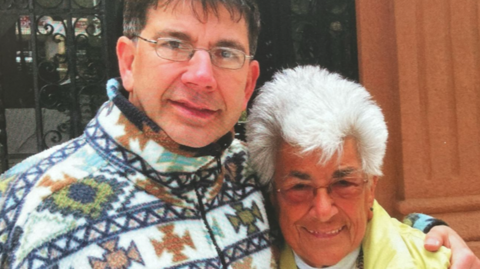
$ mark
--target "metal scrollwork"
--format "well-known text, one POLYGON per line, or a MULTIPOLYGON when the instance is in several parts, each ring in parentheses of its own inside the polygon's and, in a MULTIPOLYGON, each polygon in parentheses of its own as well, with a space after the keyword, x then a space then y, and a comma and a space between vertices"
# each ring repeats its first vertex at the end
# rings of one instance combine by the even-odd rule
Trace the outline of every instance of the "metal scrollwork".
POLYGON ((37 28, 37 38, 40 43, 38 44, 40 48, 38 55, 38 59, 40 63, 38 66, 40 78, 49 83, 58 83, 67 79, 68 70, 68 66, 66 52, 66 42, 65 29, 67 28, 63 19, 61 18, 54 18, 47 16, 42 16, 37 19, 37 25, 43 26, 37 28))
POLYGON ((296 62, 302 64, 319 64, 333 71, 337 71, 350 78, 357 79, 356 45, 355 22, 352 18, 352 14, 354 15, 354 0, 330 0, 316 1, 292 0, 292 35, 294 43, 296 58, 296 62))
POLYGON ((78 34, 76 37, 75 42, 76 40, 76 45, 81 47, 82 46, 88 46, 89 39, 87 35, 83 34, 78 34))
POLYGON ((54 62, 50 61, 42 61, 38 66, 38 71, 39 75, 44 81, 54 83, 59 82, 59 80, 55 78, 57 74, 56 69, 57 71, 57 66, 54 62))
POLYGON ((102 35, 101 26, 101 20, 95 16, 89 16, 85 17, 79 18, 74 23, 76 29, 80 29, 76 33, 76 38, 75 38, 77 53, 77 69, 79 77, 89 83, 98 83, 106 78, 105 68, 101 51, 102 42, 101 33, 102 35))
POLYGON ((54 109, 62 112, 66 111, 69 106, 68 102, 69 98, 67 93, 65 89, 62 89, 62 86, 54 84, 47 84, 40 89, 40 101, 43 108, 54 109))
POLYGON ((105 65, 100 61, 92 61, 87 64, 83 71, 84 72, 79 72, 79 76, 90 82, 97 83, 99 83, 106 78, 105 67, 105 65))
POLYGON ((24 9, 28 8, 28 0, 0 0, 0 10, 6 10, 15 8, 20 9, 24 9))
POLYGON ((63 34, 59 33, 55 33, 53 36, 53 38, 54 42, 58 44, 64 42, 65 42, 65 36, 63 34))
MULTIPOLYGON (((112 38, 110 45, 114 44, 113 40, 122 33, 116 29, 115 34, 107 36, 107 26, 115 25, 120 21, 122 1, 98 0, 0 0, 0 47, 11 63, 9 67, 11 72, 4 72, 7 61, 0 62, 0 72, 9 75, 10 82, 3 95, 10 98, 0 98, 0 102, 6 100, 11 107, 28 110, 35 109, 36 127, 36 148, 31 151, 42 150, 81 134, 86 123, 91 120, 102 103, 106 100, 105 83, 108 76, 116 75, 115 64, 106 61, 115 56, 107 46, 106 38, 112 38), (105 13, 115 11, 107 16, 105 13)), ((12 151, 8 155, 31 154, 12 151)))
POLYGON ((98 7, 101 3, 101 0, 74 0, 75 4, 82 8, 94 8, 98 7))
POLYGON ((70 126, 70 121, 66 120, 68 121, 62 123, 57 126, 57 130, 58 130, 63 133, 67 133, 69 130, 70 129, 69 124, 70 126))
POLYGON ((36 0, 35 3, 44 8, 46 8, 51 9, 56 8, 63 4, 64 0, 36 0))
POLYGON ((99 37, 102 32, 101 29, 101 21, 98 17, 94 16, 96 17, 91 17, 90 23, 88 25, 86 31, 90 37, 91 36, 99 37))
POLYGON ((46 132, 44 136, 43 137, 43 143, 45 148, 49 148, 57 144, 63 140, 62 132, 58 130, 51 130, 47 132, 46 132))
POLYGON ((40 35, 52 35, 55 29, 53 25, 50 23, 40 23, 43 22, 48 21, 48 19, 46 19, 51 17, 42 16, 42 17, 37 18, 36 23, 36 25, 40 25, 43 24, 43 27, 37 27, 37 33, 40 35))
POLYGON ((74 23, 74 25, 77 30, 75 34, 77 39, 80 39, 87 40, 91 37, 93 37, 100 38, 102 33, 101 26, 102 22, 101 21, 98 17, 94 16, 89 16, 87 17, 81 17, 76 19, 74 23))
POLYGON ((81 118, 82 126, 86 125, 90 119, 94 117, 96 112, 104 102, 108 99, 102 86, 97 84, 94 84, 83 87, 79 92, 79 99, 78 97, 80 108, 81 114, 81 118))

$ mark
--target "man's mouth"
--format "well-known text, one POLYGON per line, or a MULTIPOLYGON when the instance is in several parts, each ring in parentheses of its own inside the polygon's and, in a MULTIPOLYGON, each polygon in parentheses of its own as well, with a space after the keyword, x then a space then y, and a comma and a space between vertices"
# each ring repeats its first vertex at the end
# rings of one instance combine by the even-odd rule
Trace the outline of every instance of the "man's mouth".
POLYGON ((210 108, 206 106, 196 104, 186 101, 175 101, 171 100, 172 105, 180 110, 185 113, 196 117, 205 118, 211 117, 213 115, 218 111, 215 109, 210 108))

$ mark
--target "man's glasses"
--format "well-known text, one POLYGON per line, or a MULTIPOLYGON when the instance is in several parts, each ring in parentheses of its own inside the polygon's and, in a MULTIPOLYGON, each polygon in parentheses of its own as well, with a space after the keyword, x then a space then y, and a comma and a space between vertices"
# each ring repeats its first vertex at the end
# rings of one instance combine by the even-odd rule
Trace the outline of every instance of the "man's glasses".
POLYGON ((173 61, 181 62, 182 61, 189 61, 197 50, 203 50, 209 53, 213 65, 226 69, 238 69, 242 68, 247 58, 252 59, 253 55, 247 55, 242 51, 237 49, 225 47, 216 47, 209 49, 195 48, 190 44, 174 38, 159 38, 156 40, 152 40, 144 38, 138 35, 135 36, 139 38, 155 45, 156 54, 161 58, 173 61))
POLYGON ((368 182, 368 179, 362 172, 357 175, 350 175, 346 177, 338 178, 333 179, 328 186, 318 187, 309 184, 299 183, 291 185, 287 185, 281 188, 275 190, 282 195, 289 203, 302 203, 311 202, 315 196, 318 189, 325 188, 332 199, 338 198, 349 199, 355 198, 361 194, 363 190, 364 184, 368 182))

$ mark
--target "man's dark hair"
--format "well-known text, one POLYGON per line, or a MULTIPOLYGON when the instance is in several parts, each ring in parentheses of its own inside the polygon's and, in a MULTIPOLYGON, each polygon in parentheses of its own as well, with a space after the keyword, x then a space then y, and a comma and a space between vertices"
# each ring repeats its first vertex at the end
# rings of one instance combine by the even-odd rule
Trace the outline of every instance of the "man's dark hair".
MULTIPOLYGON (((220 5, 222 5, 226 8, 230 15, 232 20, 240 21, 243 17, 247 24, 249 36, 249 44, 250 54, 254 54, 256 50, 258 37, 260 29, 260 14, 255 0, 189 0, 196 18, 202 21, 207 19, 209 13, 212 13, 218 17, 218 10, 220 5), (203 13, 200 15, 195 7, 196 2, 201 4, 203 13)), ((125 0, 124 4, 123 33, 126 37, 133 38, 140 33, 142 29, 146 26, 146 18, 147 10, 151 8, 166 8, 171 5, 173 5, 173 9, 181 2, 187 2, 180 0, 125 0)))

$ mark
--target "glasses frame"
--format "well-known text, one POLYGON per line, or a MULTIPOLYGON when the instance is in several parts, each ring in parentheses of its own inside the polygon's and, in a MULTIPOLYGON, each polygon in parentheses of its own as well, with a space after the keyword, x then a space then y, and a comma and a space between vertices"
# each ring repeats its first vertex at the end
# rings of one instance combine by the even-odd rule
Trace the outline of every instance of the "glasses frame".
POLYGON ((159 55, 157 46, 155 46, 155 51, 158 57, 168 60, 176 62, 184 62, 188 61, 192 58, 195 53, 195 52, 200 50, 208 52, 211 60, 212 64, 219 68, 231 70, 236 70, 240 69, 244 66, 246 59, 250 60, 254 58, 254 55, 247 55, 244 51, 233 48, 227 47, 214 47, 210 49, 198 48, 193 47, 193 45, 187 42, 173 38, 169 38, 167 37, 163 38, 159 38, 156 40, 148 39, 143 37, 139 35, 133 35, 136 37, 142 40, 152 44, 157 45, 159 40, 175 40, 179 42, 184 44, 188 44, 191 50, 190 55, 187 59, 183 60, 175 60, 163 57, 159 55), (210 50, 221 48, 240 52, 244 57, 243 56, 243 61, 241 65, 237 68, 231 68, 219 66, 215 63, 214 58, 210 50))
MULTIPOLYGON (((333 199, 334 198, 330 195, 333 191, 331 186, 335 183, 339 181, 340 180, 335 180, 337 181, 331 181, 327 186, 313 187, 312 185, 312 191, 313 195, 311 199, 306 199, 303 201, 296 202, 288 199, 286 193, 287 190, 281 188, 277 188, 274 190, 278 193, 282 194, 283 197, 287 202, 295 204, 300 204, 309 203, 314 199, 317 194, 318 189, 322 189, 322 188, 327 190, 327 194, 333 199)), ((362 172, 363 176, 363 180, 361 181, 362 185, 362 192, 364 187, 369 181, 369 179, 366 174, 362 172)), ((339 197, 343 199, 347 199, 349 198, 344 198, 340 196, 339 197)))

